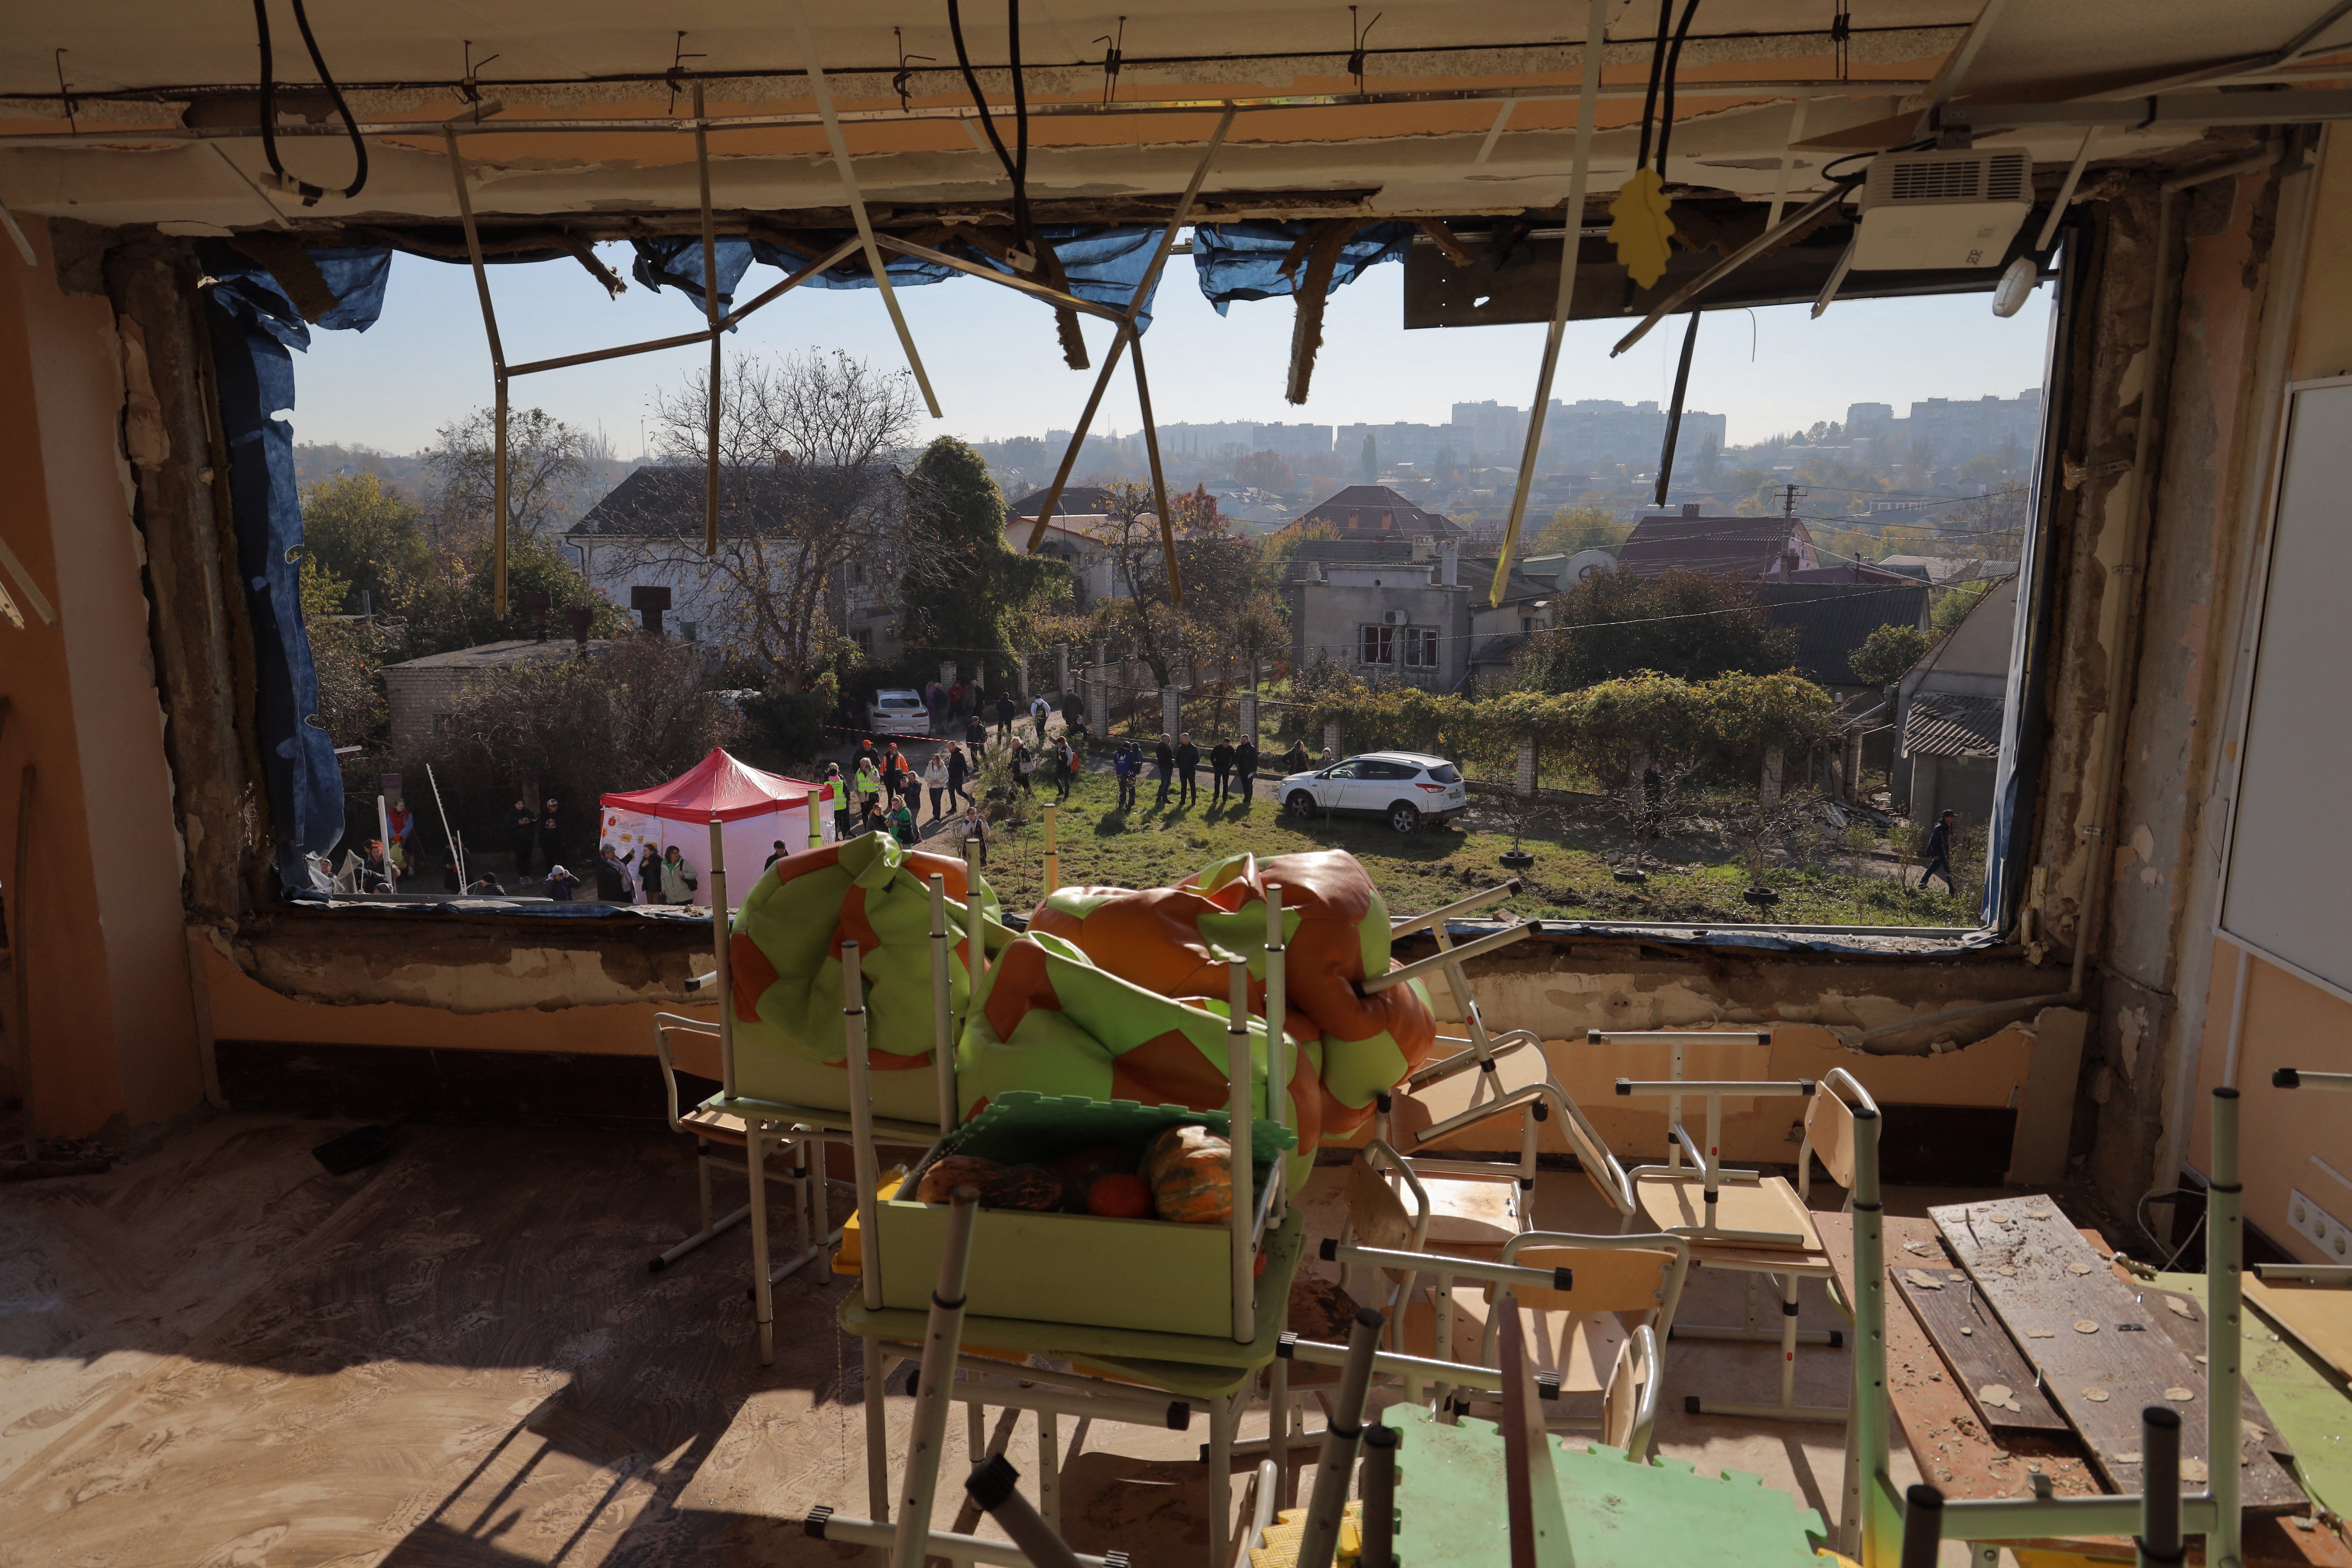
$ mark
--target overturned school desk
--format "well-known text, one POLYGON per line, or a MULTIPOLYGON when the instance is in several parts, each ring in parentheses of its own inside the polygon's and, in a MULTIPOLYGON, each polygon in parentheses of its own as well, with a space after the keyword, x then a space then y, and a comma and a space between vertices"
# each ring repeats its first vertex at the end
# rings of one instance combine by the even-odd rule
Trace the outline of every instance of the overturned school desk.
MULTIPOLYGON (((1574 1568, 1825 1568, 1814 1547, 1826 1534, 1819 1515, 1753 1476, 1735 1472, 1700 1473, 1689 1463, 1666 1458, 1631 1465, 1622 1450, 1552 1433, 1552 1464, 1574 1568)), ((1508 1560, 1504 1440, 1496 1423, 1465 1417, 1449 1426, 1418 1406, 1394 1405, 1381 1419, 1401 1436, 1397 1453, 1395 1560, 1405 1568, 1498 1568, 1508 1560)))
MULTIPOLYGON (((2061 1497, 2112 1493, 2079 1434, 2063 1420, 2054 1427, 2032 1428, 2024 1411, 2000 1413, 2012 1426, 1988 1427, 1979 1388, 1969 1388, 1937 1347, 1910 1303, 1923 1298, 1906 1289, 1908 1272, 1948 1273, 1958 1269, 1933 1219, 1888 1215, 1884 1222, 1889 1283, 1885 1329, 1888 1394, 1895 1421, 1924 1479, 1939 1487, 1948 1499, 2006 1499, 2031 1496, 2038 1475, 2061 1497)), ((2247 1568, 2352 1568, 2352 1546, 2327 1523, 2303 1512, 2286 1516, 2249 1506, 2244 1514, 2243 1560, 2247 1568)), ((2278 1398, 2277 1425, 2295 1450, 2294 1470, 2303 1473, 2304 1417, 2298 1413, 2310 1396, 2284 1397, 2284 1365, 2267 1354, 2246 1357, 2245 1384, 2267 1405, 2278 1398)), ((2011 1549, 2026 1568, 2133 1561, 2133 1542, 2116 1537, 2022 1543, 2011 1549)), ((1843 1291, 1853 1289, 1852 1215, 1823 1214, 1815 1218, 1843 1291)), ((2190 1335, 2203 1331, 2200 1305, 2195 1321, 2180 1320, 2190 1335)), ((2163 1283, 2194 1279, 2201 1303, 2202 1276, 2167 1276, 2163 1283)), ((2179 1315, 2151 1301, 2158 1322, 2179 1315)), ((2050 1199, 2025 1200, 2058 1213, 2050 1199)))

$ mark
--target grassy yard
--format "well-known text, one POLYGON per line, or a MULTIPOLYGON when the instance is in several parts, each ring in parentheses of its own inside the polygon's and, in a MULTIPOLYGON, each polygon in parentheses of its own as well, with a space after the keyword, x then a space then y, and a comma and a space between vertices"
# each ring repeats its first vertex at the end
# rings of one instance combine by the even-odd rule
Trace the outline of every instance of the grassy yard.
MULTIPOLYGON (((1253 811, 1209 802, 1210 780, 1202 768, 1199 801, 1189 807, 1155 807, 1156 782, 1142 780, 1135 813, 1115 812, 1116 784, 1108 774, 1084 774, 1057 824, 1061 882, 1136 888, 1170 884, 1223 857, 1244 851, 1265 858, 1324 847, 1346 848, 1365 865, 1394 914, 1421 911, 1513 876, 1500 859, 1512 846, 1508 820, 1475 802, 1467 817, 1405 837, 1370 817, 1304 821, 1279 811, 1262 779, 1253 811)), ((1618 883, 1605 854, 1618 847, 1602 825, 1571 820, 1549 825, 1522 841, 1536 861, 1519 875, 1528 888, 1510 906, 1521 916, 1752 923, 1759 912, 1739 897, 1750 881, 1727 846, 1668 840, 1657 851, 1668 865, 1651 868, 1646 884, 1618 883)), ((1845 850, 1822 850, 1827 858, 1773 867, 1764 879, 1781 897, 1768 917, 1780 924, 1974 925, 1979 873, 1963 871, 1963 899, 1906 888, 1883 859, 1874 874, 1851 875, 1845 850)), ((1008 910, 1026 911, 1044 895, 1041 812, 1019 830, 992 826, 988 874, 1008 910)), ((1053 798, 1040 774, 1037 802, 1053 798)))

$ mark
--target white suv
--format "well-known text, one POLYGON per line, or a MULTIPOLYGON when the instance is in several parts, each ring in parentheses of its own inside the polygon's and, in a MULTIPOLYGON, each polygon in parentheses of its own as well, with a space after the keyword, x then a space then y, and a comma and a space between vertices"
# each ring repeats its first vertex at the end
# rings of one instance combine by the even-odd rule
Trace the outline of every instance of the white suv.
POLYGON ((930 718, 922 695, 912 689, 895 689, 877 691, 868 709, 868 729, 876 733, 924 736, 930 732, 930 718))
POLYGON ((1466 810, 1466 791, 1460 771, 1451 763, 1438 756, 1398 752, 1379 752, 1352 757, 1322 770, 1292 774, 1283 780, 1278 792, 1285 807, 1299 817, 1334 812, 1382 816, 1398 833, 1410 834, 1424 823, 1443 820, 1466 810))

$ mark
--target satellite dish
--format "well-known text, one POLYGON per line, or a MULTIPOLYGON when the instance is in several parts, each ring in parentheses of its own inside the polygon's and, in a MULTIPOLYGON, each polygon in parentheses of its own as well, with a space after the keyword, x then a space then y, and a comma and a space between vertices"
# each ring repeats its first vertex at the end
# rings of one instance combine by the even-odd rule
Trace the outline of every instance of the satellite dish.
POLYGON ((1615 571, 1616 560, 1612 552, 1595 548, 1577 552, 1565 564, 1560 578, 1563 587, 1583 582, 1594 576, 1606 574, 1615 571))

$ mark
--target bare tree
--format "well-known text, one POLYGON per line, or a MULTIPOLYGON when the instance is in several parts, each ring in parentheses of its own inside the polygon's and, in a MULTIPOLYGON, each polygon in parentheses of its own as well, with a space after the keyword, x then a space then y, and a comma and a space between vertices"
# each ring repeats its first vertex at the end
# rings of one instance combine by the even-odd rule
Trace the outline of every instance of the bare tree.
MULTIPOLYGON (((508 425, 508 521, 510 532, 532 536, 567 522, 579 499, 575 492, 588 477, 598 437, 536 408, 509 411, 508 425)), ((427 519, 428 535, 436 549, 457 550, 489 529, 495 511, 495 411, 479 408, 440 428, 425 459, 434 486, 427 519)))
POLYGON ((926 569, 912 547, 904 479, 898 466, 915 432, 918 404, 908 376, 878 373, 845 353, 796 355, 775 363, 744 355, 726 367, 720 388, 719 543, 716 556, 707 556, 702 476, 709 457, 709 376, 700 372, 655 398, 655 426, 660 459, 678 475, 658 515, 642 515, 630 551, 640 562, 673 581, 699 582, 711 602, 717 636, 733 651, 792 680, 816 674, 838 656, 856 602, 869 595, 895 595, 908 571, 926 569))

